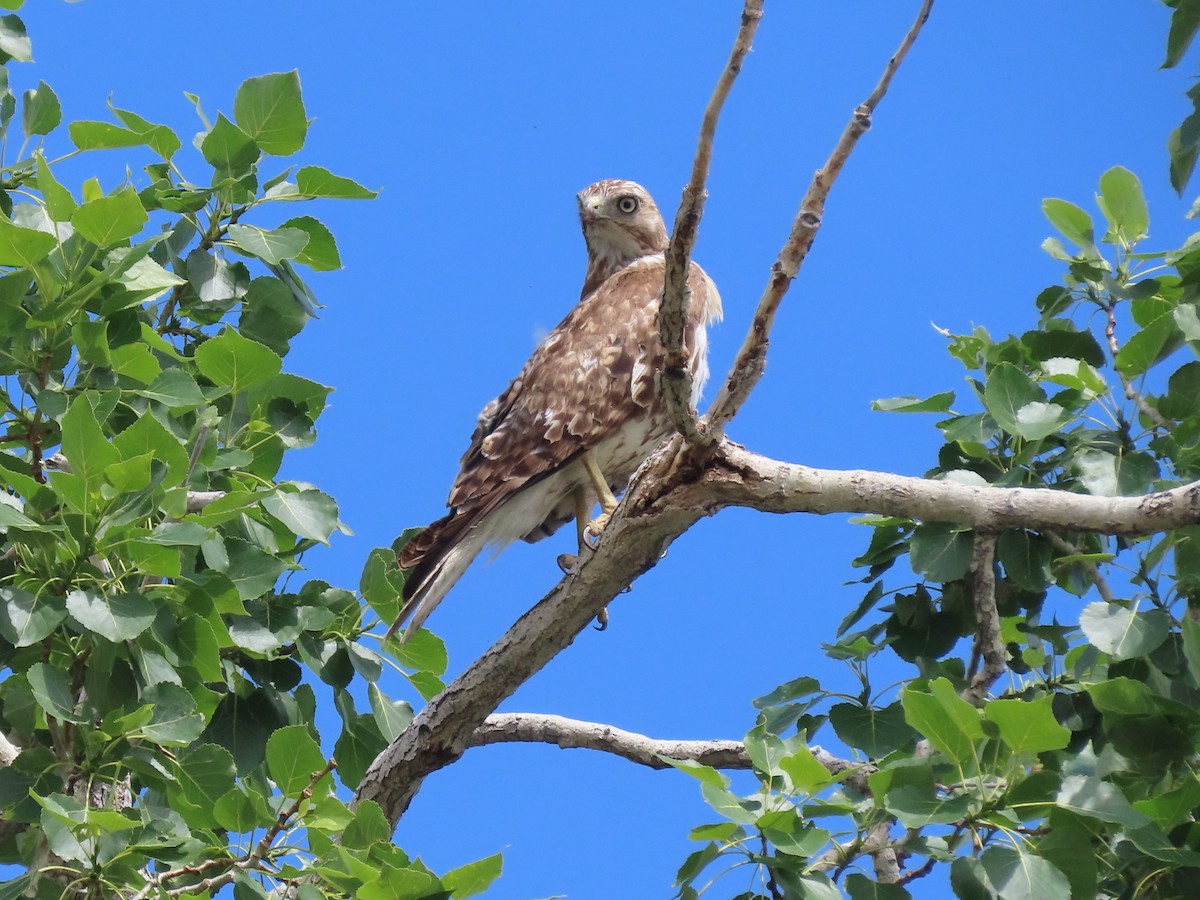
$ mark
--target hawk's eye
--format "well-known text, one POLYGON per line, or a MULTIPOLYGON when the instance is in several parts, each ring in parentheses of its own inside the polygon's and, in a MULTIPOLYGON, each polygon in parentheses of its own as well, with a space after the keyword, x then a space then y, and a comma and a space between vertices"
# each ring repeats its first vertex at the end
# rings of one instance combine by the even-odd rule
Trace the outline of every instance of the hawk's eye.
POLYGON ((620 197, 617 201, 617 207, 621 213, 631 214, 637 211, 639 207, 639 202, 637 198, 630 195, 620 197))

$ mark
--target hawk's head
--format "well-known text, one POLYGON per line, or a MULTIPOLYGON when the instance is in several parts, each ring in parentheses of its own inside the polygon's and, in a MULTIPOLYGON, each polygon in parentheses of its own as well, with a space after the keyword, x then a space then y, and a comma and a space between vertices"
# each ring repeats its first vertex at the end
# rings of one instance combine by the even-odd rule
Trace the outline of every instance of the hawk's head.
POLYGON ((668 246, 668 235, 660 212, 646 189, 632 181, 612 179, 591 184, 577 195, 582 227, 589 255, 587 276, 583 292, 584 297, 613 273, 639 257, 662 252, 668 246))

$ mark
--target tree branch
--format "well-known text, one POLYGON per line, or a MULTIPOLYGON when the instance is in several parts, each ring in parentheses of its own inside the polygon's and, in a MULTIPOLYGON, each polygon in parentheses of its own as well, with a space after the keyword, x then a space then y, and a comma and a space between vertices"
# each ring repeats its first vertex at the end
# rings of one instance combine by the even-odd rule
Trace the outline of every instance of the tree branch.
POLYGON ((1007 666, 1006 648, 1001 637, 1001 622, 996 602, 995 551, 997 537, 995 533, 979 531, 974 536, 972 568, 974 604, 977 621, 977 631, 973 660, 979 660, 982 664, 971 676, 969 685, 962 693, 963 699, 975 705, 981 704, 992 684, 1003 674, 1007 666))
MULTIPOLYGON (((733 740, 670 740, 656 739, 601 723, 578 720, 550 714, 520 713, 505 713, 489 715, 468 741, 468 748, 506 742, 550 743, 564 749, 587 749, 614 754, 635 763, 659 770, 671 767, 661 757, 679 760, 691 760, 715 768, 746 771, 752 766, 743 742, 733 740)), ((815 744, 810 750, 816 760, 840 781, 865 791, 865 777, 875 769, 870 765, 837 757, 815 744)))
POLYGON ((722 387, 705 417, 708 427, 717 432, 735 415, 763 374, 771 329, 779 305, 806 258, 821 224, 826 200, 835 181, 861 136, 870 128, 872 115, 885 94, 896 72, 930 15, 933 0, 924 0, 917 17, 895 53, 889 60, 877 85, 865 101, 856 109, 823 168, 816 172, 803 199, 789 235, 776 261, 772 266, 770 278, 754 314, 749 331, 722 387))
POLYGON ((741 24, 733 47, 704 113, 690 180, 684 190, 674 223, 671 240, 666 253, 665 287, 659 314, 659 328, 664 351, 663 375, 660 389, 675 428, 691 442, 712 442, 698 425, 692 403, 692 381, 688 361, 691 350, 684 343, 689 314, 690 294, 688 279, 691 255, 707 195, 705 186, 710 167, 715 133, 720 112, 740 71, 762 16, 763 0, 746 0, 741 16, 741 24))
POLYGON ((378 802, 393 824, 400 818, 427 775, 459 759, 490 712, 586 629, 596 614, 645 571, 654 566, 670 543, 699 519, 728 506, 744 506, 769 512, 874 513, 961 524, 985 531, 1059 528, 1127 535, 1146 534, 1200 523, 1200 482, 1140 497, 1100 497, 1046 489, 980 487, 865 471, 820 470, 773 460, 750 452, 724 438, 702 468, 693 469, 680 454, 678 437, 665 443, 639 470, 594 552, 424 708, 403 733, 371 765, 356 796, 378 802), (662 471, 661 477, 642 477, 645 473, 662 471))
MULTIPOLYGON (((467 747, 509 742, 526 742, 554 744, 563 749, 588 749, 614 754, 635 763, 657 769, 671 768, 662 756, 680 760, 692 760, 714 768, 741 770, 751 768, 750 759, 742 742, 733 740, 659 740, 601 723, 583 721, 550 714, 509 713, 489 715, 468 740, 467 747)), ((824 754, 829 761, 826 767, 832 772, 841 771, 855 764, 824 754), (831 767, 843 764, 837 770, 831 767)))

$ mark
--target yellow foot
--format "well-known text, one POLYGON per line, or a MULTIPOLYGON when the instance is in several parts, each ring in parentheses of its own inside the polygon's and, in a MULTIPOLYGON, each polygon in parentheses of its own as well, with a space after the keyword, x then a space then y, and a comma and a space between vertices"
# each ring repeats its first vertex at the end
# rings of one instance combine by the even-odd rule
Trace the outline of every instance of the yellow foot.
POLYGON ((607 512, 603 512, 587 523, 583 530, 583 536, 586 543, 590 548, 594 549, 602 533, 606 527, 611 517, 611 511, 607 512))

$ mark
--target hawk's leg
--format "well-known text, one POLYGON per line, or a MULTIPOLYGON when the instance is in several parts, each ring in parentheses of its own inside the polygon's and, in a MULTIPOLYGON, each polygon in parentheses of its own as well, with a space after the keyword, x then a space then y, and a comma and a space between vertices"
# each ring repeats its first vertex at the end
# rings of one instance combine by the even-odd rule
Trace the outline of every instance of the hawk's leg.
POLYGON ((618 503, 597 463, 590 453, 586 452, 583 456, 582 461, 589 478, 591 486, 598 498, 602 512, 583 527, 583 539, 589 534, 596 537, 603 531, 618 503))
MULTIPOLYGON (((585 452, 582 460, 593 489, 598 497, 601 507, 601 514, 589 522, 587 518, 590 508, 587 492, 582 488, 575 490, 575 504, 577 535, 581 555, 585 546, 591 547, 587 539, 588 534, 599 535, 606 525, 612 513, 617 508, 617 501, 601 471, 590 452, 585 452)), ((597 615, 597 630, 606 630, 609 620, 607 609, 603 607, 597 615)))

